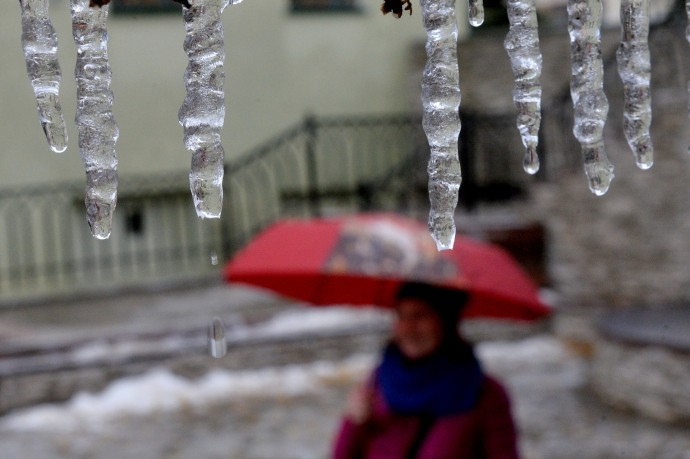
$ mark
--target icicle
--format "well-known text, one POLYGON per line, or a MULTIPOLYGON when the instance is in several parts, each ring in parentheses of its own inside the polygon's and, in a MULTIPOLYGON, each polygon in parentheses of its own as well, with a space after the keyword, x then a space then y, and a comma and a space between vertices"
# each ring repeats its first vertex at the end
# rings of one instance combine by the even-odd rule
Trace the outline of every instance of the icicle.
POLYGON ((602 20, 602 9, 601 0, 568 0, 567 9, 569 18, 568 27, 570 37, 572 65, 571 92, 575 115, 574 135, 580 143, 584 159, 584 169, 589 181, 589 188, 595 194, 600 196, 606 193, 613 178, 613 168, 606 155, 603 138, 603 130, 608 112, 608 101, 603 90, 603 65, 601 57, 600 29, 602 20))
POLYGON ((77 84, 77 107, 75 120, 78 128, 79 144, 82 160, 85 166, 87 183, 85 200, 88 223, 94 236, 99 239, 106 239, 110 235, 112 223, 112 214, 116 206, 117 192, 117 161, 115 145, 120 132, 112 113, 113 94, 111 90, 111 72, 108 61, 106 24, 108 15, 107 1, 103 6, 90 6, 90 0, 71 0, 73 37, 77 47, 77 59, 75 73, 77 84))
POLYGON ((67 146, 67 133, 59 99, 59 89, 61 77, 60 67, 57 57, 58 41, 56 32, 49 18, 48 0, 20 0, 22 29, 22 42, 26 63, 27 72, 35 94, 40 121, 50 148, 57 153, 65 152, 67 146))
POLYGON ((686 42, 687 40, 690 44, 690 0, 686 0, 686 14, 687 18, 686 33, 686 42))
MULTIPOLYGON (((686 40, 690 45, 690 0, 686 0, 686 14, 687 18, 686 33, 686 40)), ((690 82, 689 80, 687 85, 688 93, 688 112, 690 116, 690 82)), ((690 146, 688 149, 688 153, 690 154, 690 146)))
POLYGON ((616 54, 619 74, 623 83, 625 103, 624 116, 624 134, 635 156, 637 165, 641 169, 650 169, 653 164, 653 144, 650 136, 651 114, 651 92, 650 85, 651 71, 650 54, 648 44, 650 13, 650 5, 649 0, 622 0, 620 8, 622 35, 621 42, 616 54))
POLYGON ((215 358, 222 358, 227 352, 227 343, 223 321, 218 317, 214 317, 209 326, 208 333, 208 348, 209 354, 215 358))
POLYGON ((484 21, 484 11, 483 0, 469 0, 468 9, 468 15, 470 24, 474 27, 478 27, 482 25, 484 21))
POLYGON ((189 62, 185 74, 185 86, 188 92, 179 113, 179 120, 184 129, 184 140, 186 148, 193 151, 190 175, 190 187, 198 216, 202 218, 219 218, 222 210, 223 190, 222 185, 223 177, 224 152, 221 142, 221 130, 223 126, 225 113, 224 86, 224 61, 225 57, 221 13, 228 4, 240 3, 239 1, 221 0, 192 0, 189 7, 182 8, 186 32, 184 47, 189 62))
POLYGON ((538 27, 535 0, 508 0, 507 8, 510 27, 504 43, 505 48, 510 58, 515 81, 513 92, 513 99, 518 111, 517 124, 526 152, 523 161, 523 167, 526 172, 534 175, 539 169, 539 159, 537 154, 538 138, 541 119, 541 86, 540 81, 542 70, 542 58, 539 47, 538 27))
POLYGON ((453 247, 456 232, 454 215, 461 179, 461 172, 458 154, 458 140, 460 129, 459 107, 461 99, 459 83, 459 71, 457 59, 457 39, 458 33, 455 12, 455 0, 420 0, 424 26, 428 36, 426 44, 427 60, 422 80, 423 126, 431 151, 428 168, 429 178, 429 196, 431 207, 429 218, 429 228, 439 250, 449 249, 453 247))

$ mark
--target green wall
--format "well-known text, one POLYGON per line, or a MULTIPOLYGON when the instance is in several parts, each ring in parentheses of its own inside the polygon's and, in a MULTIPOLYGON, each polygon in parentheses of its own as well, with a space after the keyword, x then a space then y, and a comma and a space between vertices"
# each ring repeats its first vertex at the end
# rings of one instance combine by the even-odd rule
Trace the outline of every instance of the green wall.
MULTIPOLYGON (((308 112, 320 115, 385 113, 411 110, 418 101, 410 95, 407 53, 411 45, 425 39, 419 8, 415 2, 414 14, 400 19, 380 14, 378 0, 361 0, 361 12, 351 14, 290 14, 288 0, 246 0, 240 4, 228 7, 223 14, 226 44, 226 121, 222 140, 228 158, 243 154, 250 148, 297 122, 308 112)), ((184 149, 177 113, 184 96, 183 75, 187 60, 181 47, 185 32, 180 14, 124 16, 111 13, 109 24, 109 45, 115 97, 114 115, 120 126, 120 138, 117 145, 120 174, 187 170, 191 154, 184 149)), ((66 153, 54 154, 48 148, 37 118, 32 92, 26 76, 20 41, 20 11, 18 2, 9 2, 0 18, 0 37, 4 46, 0 48, 0 187, 83 179, 74 125, 75 87, 73 76, 75 48, 71 36, 68 0, 51 0, 51 14, 58 33, 63 80, 61 94, 63 110, 69 127, 70 143, 66 153)), ((459 22, 465 30, 464 12, 459 12, 459 22)), ((465 2, 459 1, 459 9, 464 10, 465 2)))

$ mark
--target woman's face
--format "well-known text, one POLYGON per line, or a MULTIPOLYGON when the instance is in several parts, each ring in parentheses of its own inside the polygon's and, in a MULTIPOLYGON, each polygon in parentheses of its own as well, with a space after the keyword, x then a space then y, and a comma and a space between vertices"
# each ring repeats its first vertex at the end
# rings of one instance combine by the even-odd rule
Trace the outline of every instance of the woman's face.
POLYGON ((396 306, 396 317, 393 328, 393 340, 405 356, 410 359, 417 359, 429 355, 439 348, 443 339, 443 330, 441 319, 428 303, 420 299, 409 298, 400 301, 396 306))

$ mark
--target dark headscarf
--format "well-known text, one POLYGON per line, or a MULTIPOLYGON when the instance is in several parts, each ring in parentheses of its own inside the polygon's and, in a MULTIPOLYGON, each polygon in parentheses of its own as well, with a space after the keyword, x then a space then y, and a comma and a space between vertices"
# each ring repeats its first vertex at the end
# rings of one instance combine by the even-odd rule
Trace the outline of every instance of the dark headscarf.
POLYGON ((436 286, 425 283, 417 282, 408 282, 403 284, 398 291, 396 298, 398 302, 405 299, 418 299, 423 301, 429 305, 434 310, 441 320, 444 336, 444 345, 447 341, 451 344, 460 339, 458 332, 458 327, 463 309, 466 304, 469 297, 468 293, 464 291, 436 286))

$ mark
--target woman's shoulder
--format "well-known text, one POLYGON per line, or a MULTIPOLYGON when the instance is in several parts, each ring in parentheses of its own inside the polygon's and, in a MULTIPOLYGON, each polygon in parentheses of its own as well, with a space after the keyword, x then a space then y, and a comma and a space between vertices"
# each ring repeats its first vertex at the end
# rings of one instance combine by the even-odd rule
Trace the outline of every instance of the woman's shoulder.
POLYGON ((494 376, 485 374, 484 380, 477 408, 492 411, 502 409, 509 409, 510 403, 510 395, 503 382, 494 376))
POLYGON ((501 382, 498 378, 494 376, 489 374, 484 374, 483 390, 493 393, 501 393, 507 395, 507 390, 503 382, 501 382))

